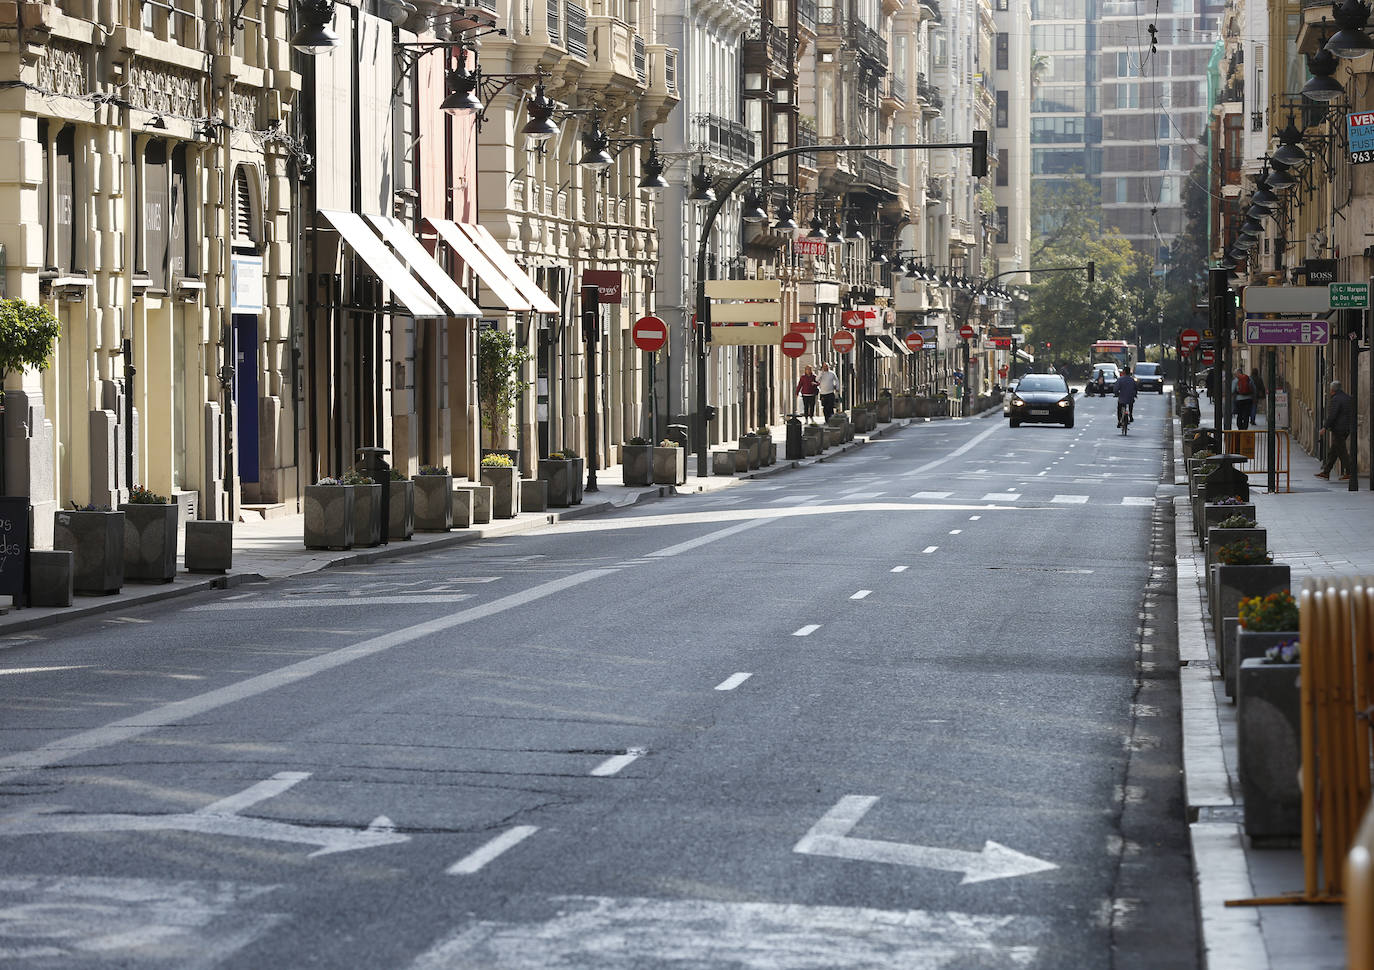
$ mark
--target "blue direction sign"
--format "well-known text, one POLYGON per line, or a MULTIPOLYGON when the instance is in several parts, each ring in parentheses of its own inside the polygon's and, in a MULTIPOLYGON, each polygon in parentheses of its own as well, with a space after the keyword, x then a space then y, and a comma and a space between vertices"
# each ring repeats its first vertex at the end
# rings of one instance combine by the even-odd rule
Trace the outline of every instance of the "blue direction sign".
POLYGON ((1245 343, 1255 345, 1326 345, 1329 341, 1329 324, 1326 319, 1314 318, 1293 318, 1280 320, 1247 318, 1245 322, 1245 343))
POLYGON ((1374 162, 1374 112, 1366 111, 1347 114, 1347 137, 1351 160, 1354 164, 1374 162))

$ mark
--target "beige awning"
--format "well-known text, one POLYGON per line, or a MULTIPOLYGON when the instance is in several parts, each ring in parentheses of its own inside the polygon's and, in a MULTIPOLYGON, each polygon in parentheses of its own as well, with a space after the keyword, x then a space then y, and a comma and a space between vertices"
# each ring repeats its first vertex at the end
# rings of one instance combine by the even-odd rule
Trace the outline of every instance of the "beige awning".
POLYGON ((511 255, 484 226, 479 224, 457 223, 458 228, 472 240, 487 258, 530 303, 534 311, 540 313, 559 313, 559 308, 538 286, 519 265, 511 255))
POLYGON ((447 307, 451 317, 478 318, 482 312, 462 290, 447 272, 443 269, 403 223, 393 217, 369 214, 368 220, 377 228, 385 242, 392 246, 415 274, 437 295, 441 303, 447 307))
POLYGON ((869 345, 876 354, 882 357, 890 358, 895 356, 894 352, 884 339, 882 335, 875 335, 874 339, 869 341, 869 345))
POLYGON ((322 209, 318 212, 334 227, 354 251, 377 275, 412 316, 416 318, 445 318, 450 315, 421 285, 418 279, 398 261, 357 213, 322 209))

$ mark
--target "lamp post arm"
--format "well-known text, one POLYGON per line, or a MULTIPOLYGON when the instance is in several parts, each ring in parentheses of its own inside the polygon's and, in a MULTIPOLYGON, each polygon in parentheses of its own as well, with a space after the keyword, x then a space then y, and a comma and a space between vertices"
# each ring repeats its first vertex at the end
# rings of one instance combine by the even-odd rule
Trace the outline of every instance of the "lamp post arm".
POLYGON ((696 256, 696 281, 695 285, 697 369, 696 392, 697 413, 700 424, 697 453, 699 478, 707 475, 708 462, 705 361, 709 339, 709 308, 706 295, 706 255, 711 229, 731 193, 756 172, 773 161, 794 155, 818 151, 849 152, 892 150, 918 150, 976 148, 976 142, 957 143, 829 145, 825 146, 808 145, 785 148, 765 156, 746 168, 732 180, 708 208, 701 227, 696 256))

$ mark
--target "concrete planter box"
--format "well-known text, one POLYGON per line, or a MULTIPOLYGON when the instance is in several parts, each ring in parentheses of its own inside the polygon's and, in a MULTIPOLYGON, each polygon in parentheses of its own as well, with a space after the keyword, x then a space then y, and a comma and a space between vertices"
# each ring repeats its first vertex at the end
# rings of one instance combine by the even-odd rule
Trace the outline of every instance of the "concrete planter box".
POLYGON ((450 491, 450 499, 451 521, 452 527, 457 529, 470 528, 474 523, 474 495, 472 491, 464 488, 455 486, 450 491))
POLYGON ((653 480, 655 484, 671 484, 675 485, 684 484, 686 480, 685 461, 685 449, 678 447, 653 447, 653 480))
POLYGON ((521 490, 521 510, 527 512, 544 512, 548 506, 548 488, 547 483, 538 479, 522 479, 520 484, 521 490))
POLYGON ((891 422, 893 418, 893 399, 889 397, 879 399, 876 406, 876 419, 878 422, 885 423, 891 422))
POLYGON ((177 565, 179 507, 175 503, 163 504, 124 504, 119 507, 124 513, 124 577, 126 581, 170 582, 176 577, 177 565))
POLYGON ((105 512, 91 511, 59 511, 54 513, 54 549, 70 551, 73 555, 73 589, 76 594, 103 595, 119 592, 124 580, 124 513, 120 511, 105 512))
POLYGON ((1207 532, 1205 545, 1206 551, 1206 564, 1208 568, 1216 564, 1215 551, 1223 546, 1245 540, 1262 549, 1267 550, 1267 530, 1259 527, 1250 529, 1234 528, 1222 528, 1212 525, 1207 532))
POLYGON ((573 466, 572 485, 573 505, 582 504, 586 478, 586 462, 584 458, 575 458, 571 460, 573 466))
POLYGON ((355 491, 353 487, 337 485, 311 485, 304 488, 304 544, 306 548, 327 549, 350 549, 354 542, 355 514, 355 491))
POLYGON ((844 433, 842 428, 837 428, 827 427, 822 429, 822 446, 827 449, 835 447, 844 442, 844 433))
POLYGON ((823 447, 823 433, 821 427, 812 425, 804 429, 803 436, 803 454, 808 457, 818 455, 823 447))
POLYGON ((190 520, 185 525, 184 558, 185 569, 194 573, 224 573, 232 568, 233 538, 233 523, 228 521, 190 520))
POLYGON ((538 460, 537 469, 537 477, 547 483, 548 495, 548 506, 552 508, 563 508, 575 504, 575 499, 580 498, 578 494, 580 482, 574 461, 547 458, 538 460))
POLYGON ((452 488, 452 475, 417 475, 412 479, 414 494, 414 523, 416 532, 447 532, 453 525, 452 488))
POLYGON ((1269 664, 1250 658, 1240 666, 1238 681, 1237 740, 1238 769, 1244 801, 1244 829, 1254 845, 1293 846, 1301 836, 1302 796, 1299 781, 1301 750, 1300 695, 1298 682, 1301 664, 1269 664))
POLYGON ((501 467, 483 466, 480 472, 480 479, 483 485, 491 488, 491 505, 493 518, 514 518, 520 512, 520 484, 519 469, 515 467, 501 467))
POLYGON ((1203 504, 1200 498, 1195 500, 1195 508, 1197 512, 1195 522, 1199 536, 1206 537, 1213 526, 1222 521, 1235 515, 1241 515, 1252 520, 1258 520, 1254 504, 1230 505, 1203 504))
POLYGON ((777 462, 777 444, 769 437, 763 439, 764 454, 763 457, 763 465, 770 466, 777 462))
POLYGON ((622 446, 622 481, 625 486, 641 487, 654 484, 653 465, 654 445, 631 445, 627 444, 622 446))
POLYGON ((30 550, 29 555, 29 586, 30 590, 29 605, 33 607, 71 607, 74 595, 74 553, 69 550, 30 550))
POLYGON ((415 490, 413 480, 391 480, 389 484, 388 528, 388 540, 410 540, 415 532, 415 490))
POLYGON ((1223 618, 1238 616, 1238 603, 1242 598, 1266 595, 1291 588, 1291 569, 1285 564, 1251 565, 1232 565, 1218 564, 1212 568, 1210 587, 1212 591, 1211 606, 1214 639, 1220 655, 1223 644, 1222 631, 1223 618))
POLYGON ((896 395, 893 399, 893 407, 892 414, 894 418, 901 419, 914 417, 915 397, 908 395, 896 395))
POLYGON ((747 472, 749 469, 749 458, 748 449, 734 449, 728 452, 734 459, 734 468, 736 472, 747 472))
POLYGON ((762 466, 762 445, 760 439, 754 434, 740 437, 740 448, 748 452, 749 469, 756 469, 762 466))
POLYGON ((382 503, 382 486, 376 483, 367 485, 344 486, 354 490, 354 545, 358 547, 368 547, 380 545, 381 541, 382 503))
POLYGON ((458 517, 457 505, 460 501, 459 493, 467 493, 471 495, 471 516, 470 521, 471 525, 488 524, 492 521, 493 503, 493 487, 479 484, 458 484, 453 487, 455 507, 455 524, 458 517))
POLYGON ((735 474, 735 452, 727 450, 717 450, 712 452, 712 475, 729 476, 735 474))
POLYGON ((1263 659, 1267 650, 1286 641, 1298 641, 1300 631, 1250 631, 1240 626, 1237 621, 1235 630, 1228 635, 1228 651, 1226 673, 1228 696, 1238 697, 1238 674, 1245 661, 1263 659))

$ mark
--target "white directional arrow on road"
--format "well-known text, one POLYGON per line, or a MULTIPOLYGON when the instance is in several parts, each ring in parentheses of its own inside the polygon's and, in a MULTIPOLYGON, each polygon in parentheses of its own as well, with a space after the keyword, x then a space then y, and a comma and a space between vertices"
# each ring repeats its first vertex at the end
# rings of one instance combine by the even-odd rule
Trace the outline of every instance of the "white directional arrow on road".
POLYGON ((174 830, 320 846, 308 857, 375 847, 409 841, 409 836, 395 832, 392 821, 381 815, 365 829, 301 825, 243 817, 236 813, 278 794, 309 777, 309 773, 282 772, 245 790, 190 813, 159 815, 96 814, 90 815, 32 813, 0 819, 0 836, 9 836, 85 832, 152 831, 174 830))
POLYGON ((923 867, 964 873, 961 885, 1023 875, 1059 868, 1055 864, 1018 852, 993 841, 986 841, 981 852, 974 852, 886 841, 852 838, 847 835, 878 800, 876 796, 847 795, 843 798, 813 826, 793 849, 798 853, 839 857, 853 860, 923 867))

